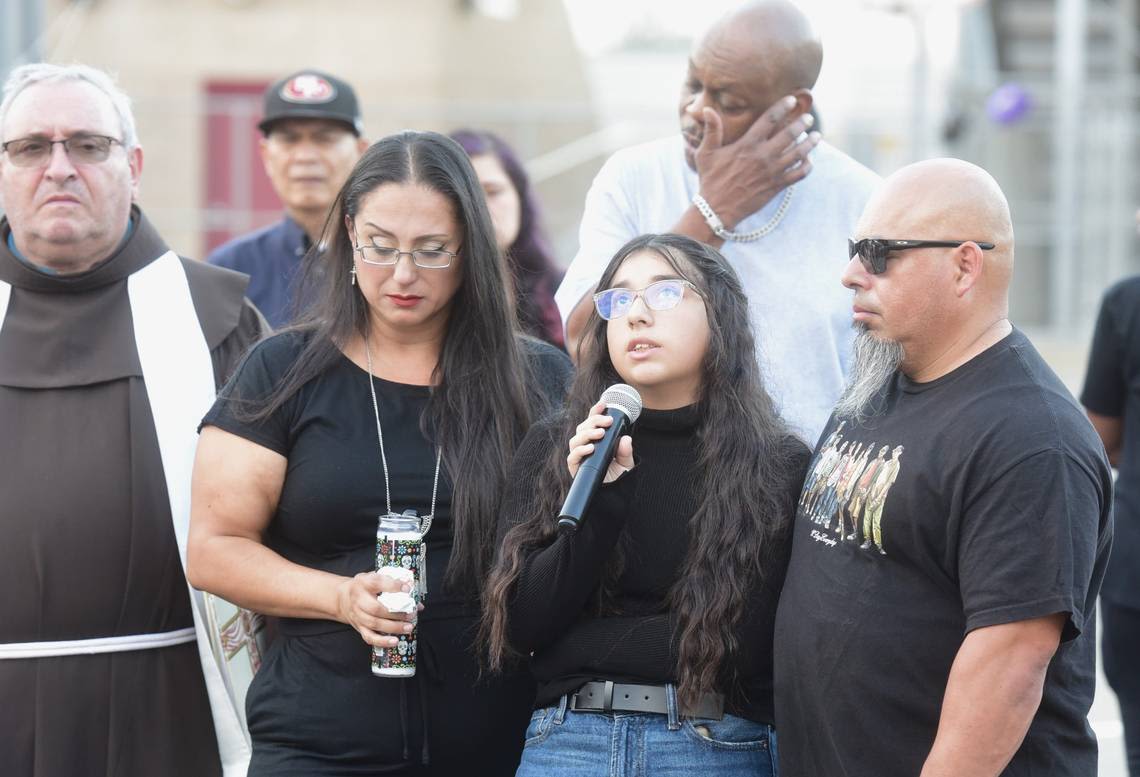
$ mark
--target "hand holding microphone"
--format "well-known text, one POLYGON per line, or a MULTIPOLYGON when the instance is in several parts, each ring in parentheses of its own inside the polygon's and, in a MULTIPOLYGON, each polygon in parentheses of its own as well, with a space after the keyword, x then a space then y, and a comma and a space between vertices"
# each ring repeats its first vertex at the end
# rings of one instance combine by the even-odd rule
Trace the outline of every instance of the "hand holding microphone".
POLYGON ((604 392, 600 401, 591 408, 591 415, 577 427, 576 432, 569 442, 568 468, 574 478, 559 516, 559 528, 573 530, 577 529, 598 486, 612 481, 633 467, 632 439, 627 433, 642 411, 641 397, 636 390, 626 384, 615 384, 604 392))
MULTIPOLYGON (((583 460, 588 458, 594 453, 597 442, 603 438, 605 432, 614 422, 614 417, 605 414, 605 405, 599 402, 590 409, 591 415, 577 427, 575 435, 569 442, 568 468, 572 477, 576 476, 583 460)), ((633 467, 632 438, 627 434, 620 437, 612 460, 607 468, 603 483, 609 483, 633 467)))

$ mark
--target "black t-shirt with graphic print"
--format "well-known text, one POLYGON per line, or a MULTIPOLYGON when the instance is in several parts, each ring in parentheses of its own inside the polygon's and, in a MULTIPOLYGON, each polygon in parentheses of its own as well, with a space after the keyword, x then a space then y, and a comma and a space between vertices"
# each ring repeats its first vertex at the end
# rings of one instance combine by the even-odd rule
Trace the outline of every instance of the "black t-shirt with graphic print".
POLYGON ((1097 743, 1086 721, 1095 686, 1095 605, 1111 538, 1111 474, 1100 442, 1075 401, 1026 338, 1018 330, 943 378, 918 385, 899 373, 878 399, 875 416, 861 423, 831 418, 820 439, 798 507, 790 565, 777 614, 775 654, 775 697, 782 774, 791 777, 917 776, 933 744, 950 667, 966 634, 973 629, 1066 612, 1061 645, 1047 671, 1042 703, 1004 775, 1095 775, 1097 743))

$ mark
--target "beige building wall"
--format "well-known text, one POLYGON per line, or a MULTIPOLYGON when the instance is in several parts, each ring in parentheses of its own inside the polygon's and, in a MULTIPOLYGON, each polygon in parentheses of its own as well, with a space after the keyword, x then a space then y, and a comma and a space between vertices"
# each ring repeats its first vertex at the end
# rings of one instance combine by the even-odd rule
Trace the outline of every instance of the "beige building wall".
MULTIPOLYGON (((145 155, 141 202, 172 246, 184 254, 201 257, 203 187, 205 182, 204 85, 209 80, 270 81, 302 67, 323 68, 351 82, 360 97, 368 136, 375 138, 404 127, 448 131, 464 124, 498 131, 528 159, 590 132, 594 123, 586 81, 561 0, 524 0, 514 18, 505 21, 478 14, 469 0, 239 0, 97 0, 83 4, 62 0, 46 0, 44 50, 50 62, 84 62, 115 72, 134 103, 145 155)), ((539 188, 551 227, 562 244, 575 228, 593 168, 561 174, 539 188)))

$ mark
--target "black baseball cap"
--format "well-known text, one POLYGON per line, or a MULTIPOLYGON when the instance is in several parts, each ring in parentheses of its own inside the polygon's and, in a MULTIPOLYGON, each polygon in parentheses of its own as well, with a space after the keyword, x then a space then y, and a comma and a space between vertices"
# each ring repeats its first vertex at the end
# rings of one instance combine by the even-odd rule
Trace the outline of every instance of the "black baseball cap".
POLYGON ((268 135, 273 123, 282 119, 301 118, 327 119, 344 123, 359 137, 364 129, 357 98, 353 89, 344 81, 324 72, 309 69, 296 72, 272 84, 264 93, 264 115, 258 126, 264 135, 268 135))

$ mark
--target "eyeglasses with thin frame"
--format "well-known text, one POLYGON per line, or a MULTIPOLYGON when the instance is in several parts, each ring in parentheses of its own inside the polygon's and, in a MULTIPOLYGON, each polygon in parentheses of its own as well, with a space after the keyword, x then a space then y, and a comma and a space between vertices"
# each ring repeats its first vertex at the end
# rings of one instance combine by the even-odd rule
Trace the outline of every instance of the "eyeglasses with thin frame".
POLYGON ((635 300, 640 296, 648 308, 655 311, 662 311, 675 308, 682 300, 685 288, 691 289, 699 296, 703 296, 697 286, 688 280, 678 278, 660 280, 638 290, 616 287, 596 293, 593 297, 595 307, 600 317, 607 321, 616 319, 628 314, 635 300))
POLYGON ((109 136, 87 133, 80 133, 61 140, 53 140, 45 136, 32 136, 7 141, 0 146, 13 165, 20 167, 35 167, 48 164, 55 145, 61 144, 72 163, 89 164, 98 164, 107 160, 114 144, 124 145, 121 140, 109 136))
POLYGON ((403 255, 411 256, 414 264, 418 267, 428 269, 446 269, 459 254, 440 249, 436 250, 427 250, 401 251, 397 248, 383 247, 368 244, 354 246, 354 250, 360 252, 361 259, 364 263, 375 266, 395 266, 403 255))
POLYGON ((996 246, 989 242, 963 240, 957 241, 917 240, 867 238, 857 241, 849 239, 849 259, 858 255, 865 270, 871 274, 880 274, 886 271, 886 261, 889 253, 919 248, 936 247, 954 248, 970 242, 975 243, 981 250, 991 250, 996 246))

